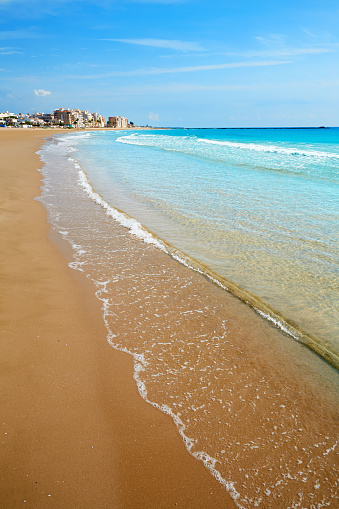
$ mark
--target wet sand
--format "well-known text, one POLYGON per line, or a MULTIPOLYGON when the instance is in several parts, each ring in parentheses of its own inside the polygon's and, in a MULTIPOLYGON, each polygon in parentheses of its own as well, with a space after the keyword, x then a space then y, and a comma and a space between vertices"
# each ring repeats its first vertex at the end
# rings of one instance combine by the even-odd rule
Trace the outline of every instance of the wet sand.
POLYGON ((114 350, 107 342, 99 301, 94 296, 92 283, 66 265, 71 249, 57 237, 59 248, 52 241, 44 207, 33 198, 39 194, 41 162, 35 153, 46 137, 57 130, 8 130, 0 131, 1 161, 1 198, 0 203, 1 245, 1 294, 0 391, 1 421, 0 506, 7 509, 20 507, 41 508, 71 507, 78 508, 166 508, 170 507, 193 508, 234 508, 235 504, 228 494, 201 463, 189 455, 171 419, 140 399, 133 376, 133 362, 130 356, 114 350))

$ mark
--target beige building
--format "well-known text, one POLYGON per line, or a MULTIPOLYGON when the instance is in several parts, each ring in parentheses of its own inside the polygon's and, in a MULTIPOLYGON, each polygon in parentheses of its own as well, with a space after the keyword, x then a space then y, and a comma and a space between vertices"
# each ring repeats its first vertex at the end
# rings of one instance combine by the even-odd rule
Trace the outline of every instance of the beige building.
POLYGON ((105 117, 95 112, 93 113, 92 114, 93 121, 92 123, 92 127, 98 127, 100 128, 105 127, 105 117))
POLYGON ((84 112, 78 109, 73 109, 71 110, 73 117, 73 126, 78 128, 82 128, 86 127, 85 124, 85 120, 83 114, 84 112))
POLYGON ((57 123, 62 123, 65 125, 73 125, 74 121, 72 110, 64 109, 65 108, 61 108, 59 109, 54 111, 54 116, 57 123))
POLYGON ((128 128, 128 119, 124 117, 118 116, 114 116, 112 117, 108 117, 107 127, 120 128, 128 128))
POLYGON ((56 123, 62 122, 66 126, 71 126, 79 128, 105 127, 105 118, 101 115, 97 113, 91 113, 86 110, 74 109, 70 110, 61 108, 54 111, 54 115, 56 123))
POLYGON ((7 111, 3 112, 5 113, 0 113, 0 120, 5 120, 9 118, 15 118, 18 116, 13 113, 11 113, 7 111))

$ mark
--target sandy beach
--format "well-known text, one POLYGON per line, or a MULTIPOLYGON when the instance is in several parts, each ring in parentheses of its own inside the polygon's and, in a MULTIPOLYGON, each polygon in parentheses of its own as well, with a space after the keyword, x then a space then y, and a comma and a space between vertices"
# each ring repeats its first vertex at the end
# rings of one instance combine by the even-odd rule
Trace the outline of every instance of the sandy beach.
POLYGON ((36 152, 56 130, 4 130, 0 132, 1 157, 1 365, 1 507, 150 508, 236 508, 236 504, 225 487, 187 449, 209 462, 212 472, 238 493, 238 506, 283 509, 290 507, 337 507, 337 373, 306 348, 292 340, 245 304, 154 246, 141 241, 106 214, 98 203, 88 198, 72 173, 71 159, 58 159, 58 148, 53 154, 48 174, 46 162, 43 201, 49 212, 49 226, 46 209, 39 200, 42 162, 36 152), (185 445, 172 418, 146 402, 138 392, 154 404, 179 416, 189 442, 185 445), (65 239, 72 236, 54 219, 51 209, 68 218, 67 226, 79 246, 74 251, 65 239), (67 266, 72 261, 79 267, 85 261, 86 274, 67 266), (136 360, 140 351, 145 358, 136 377, 136 360), (106 298, 107 303, 104 327, 102 304, 106 298))
POLYGON ((52 241, 44 207, 34 199, 39 193, 41 175, 36 171, 42 164, 35 153, 47 137, 56 131, 7 129, 0 133, 1 159, 1 344, 1 463, 0 470, 1 483, 0 506, 7 509, 20 507, 39 508, 133 508, 137 507, 150 508, 233 508, 235 504, 222 485, 215 480, 201 462, 189 455, 171 419, 143 401, 134 382, 132 358, 111 348, 107 342, 99 301, 95 299, 92 284, 66 264, 71 248, 54 234, 52 241))

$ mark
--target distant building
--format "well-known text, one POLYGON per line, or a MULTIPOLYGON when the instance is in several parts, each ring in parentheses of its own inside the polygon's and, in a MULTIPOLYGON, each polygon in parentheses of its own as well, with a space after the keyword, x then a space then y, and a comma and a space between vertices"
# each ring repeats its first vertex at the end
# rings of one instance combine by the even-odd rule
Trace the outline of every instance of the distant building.
POLYGON ((105 118, 101 115, 95 112, 91 114, 88 110, 72 109, 72 110, 60 108, 60 109, 54 111, 54 118, 56 123, 63 123, 64 125, 79 128, 105 127, 105 118))
POLYGON ((120 128, 128 128, 128 119, 124 117, 118 116, 114 116, 112 117, 108 117, 107 127, 120 128))
POLYGON ((5 120, 11 118, 18 118, 16 117, 18 116, 13 113, 11 113, 7 111, 3 112, 5 113, 0 113, 0 118, 1 120, 5 120))
POLYGON ((54 111, 54 116, 57 122, 67 126, 73 126, 74 120, 73 114, 71 110, 61 108, 59 109, 54 111))
POLYGON ((44 123, 49 124, 54 124, 56 120, 54 114, 50 113, 42 113, 40 117, 44 122, 44 123))
MULTIPOLYGON (((102 128, 106 127, 105 117, 96 112, 90 112, 86 110, 59 108, 52 113, 30 112, 26 114, 20 113, 16 115, 7 111, 3 113, 0 112, 0 126, 20 127, 24 125, 29 126, 59 126, 78 128, 102 128)), ((129 127, 127 118, 117 116, 115 117, 109 117, 108 125, 117 128, 125 128, 129 127)))
POLYGON ((87 111, 87 110, 83 110, 81 111, 82 119, 84 127, 92 127, 93 121, 93 114, 87 111))
POLYGON ((105 127, 105 117, 95 112, 96 113, 92 113, 93 121, 93 127, 98 127, 100 128, 105 127))
POLYGON ((79 128, 83 128, 85 127, 85 123, 84 120, 83 113, 81 110, 77 109, 72 109, 71 112, 73 119, 72 125, 75 127, 79 128))
POLYGON ((17 115, 14 114, 7 111, 3 112, 5 113, 0 113, 0 124, 3 125, 13 126, 17 124, 17 115))

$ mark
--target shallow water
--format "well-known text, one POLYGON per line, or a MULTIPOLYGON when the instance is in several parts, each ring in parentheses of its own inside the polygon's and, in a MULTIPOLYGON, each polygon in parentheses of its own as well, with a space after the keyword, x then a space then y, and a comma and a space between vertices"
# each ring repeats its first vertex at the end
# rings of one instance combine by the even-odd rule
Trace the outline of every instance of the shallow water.
POLYGON ((46 144, 42 151, 44 183, 42 201, 47 209, 50 222, 61 235, 70 242, 74 250, 73 268, 80 270, 95 283, 97 296, 103 302, 103 315, 108 331, 108 340, 114 347, 132 354, 135 362, 135 379, 142 397, 172 417, 189 451, 203 462, 232 495, 239 507, 285 508, 290 507, 336 507, 338 473, 336 460, 338 404, 336 397, 338 386, 337 373, 301 345, 284 336, 243 303, 167 254, 164 244, 153 237, 136 222, 122 215, 103 201, 88 182, 80 166, 75 163, 72 136, 46 144))
POLYGON ((76 151, 75 155, 96 191, 109 203, 129 214, 169 243, 200 262, 217 274, 238 285, 299 329, 318 340, 326 347, 339 355, 338 304, 338 272, 339 164, 339 129, 294 130, 178 130, 126 133, 96 133, 74 140, 76 151))

